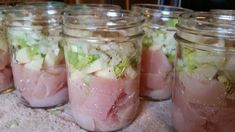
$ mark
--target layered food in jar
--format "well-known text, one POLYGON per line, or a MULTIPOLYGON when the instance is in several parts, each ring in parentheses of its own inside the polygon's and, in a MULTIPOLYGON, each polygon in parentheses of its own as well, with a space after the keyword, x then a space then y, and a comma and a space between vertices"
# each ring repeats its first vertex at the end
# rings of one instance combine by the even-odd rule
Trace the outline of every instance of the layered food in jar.
POLYGON ((132 12, 141 12, 145 16, 146 20, 144 24, 145 35, 142 40, 143 51, 142 52, 141 73, 140 92, 140 96, 144 97, 151 100, 162 100, 169 99, 171 95, 172 82, 173 72, 173 65, 175 57, 175 45, 174 34, 176 30, 175 25, 178 21, 178 14, 185 12, 190 12, 190 10, 175 7, 167 6, 162 6, 151 4, 137 4, 132 6, 132 12))
POLYGON ((66 74, 66 70, 64 60, 63 48, 61 44, 61 38, 60 33, 62 32, 61 19, 61 14, 63 10, 63 7, 31 6, 20 6, 13 10, 9 10, 7 18, 7 35, 11 53, 11 63, 15 85, 16 89, 19 91, 24 103, 28 106, 35 107, 51 107, 65 103, 68 99, 67 85, 66 74))
POLYGON ((232 22, 233 17, 219 17, 222 16, 208 13, 192 13, 190 14, 184 14, 179 18, 180 22, 177 26, 178 30, 176 36, 177 42, 178 40, 176 55, 177 53, 177 58, 175 70, 176 70, 176 77, 175 75, 176 82, 173 91, 173 123, 176 130, 180 132, 213 132, 231 132, 235 130, 235 72, 234 68, 235 64, 235 55, 234 26, 232 22))
POLYGON ((87 10, 74 10, 68 11, 64 18, 64 47, 68 76, 69 98, 71 106, 73 117, 82 128, 92 131, 113 131, 125 127, 133 121, 138 110, 139 100, 139 84, 141 48, 140 41, 142 33, 141 28, 138 28, 143 20, 125 11, 112 11, 104 10, 100 11, 93 9, 87 10), (129 24, 133 21, 132 25, 129 24))
POLYGON ((8 47, 6 36, 5 27, 3 21, 4 20, 7 7, 2 5, 1 7, 0 5, 0 93, 10 91, 12 91, 13 87, 13 80, 12 73, 10 65, 10 56, 9 52, 8 47))

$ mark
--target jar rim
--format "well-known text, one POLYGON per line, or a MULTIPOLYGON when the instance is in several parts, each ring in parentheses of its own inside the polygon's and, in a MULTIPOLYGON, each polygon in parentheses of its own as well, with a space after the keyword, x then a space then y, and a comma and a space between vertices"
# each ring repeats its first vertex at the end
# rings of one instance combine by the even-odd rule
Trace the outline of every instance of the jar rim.
POLYGON ((83 8, 81 9, 92 8, 99 8, 103 9, 101 8, 110 9, 120 9, 122 8, 118 5, 112 4, 72 4, 74 5, 69 5, 68 4, 67 9, 76 9, 83 8))
POLYGON ((54 1, 39 1, 37 2, 25 2, 17 4, 16 7, 33 8, 40 8, 44 9, 53 8, 62 8, 66 7, 66 4, 64 2, 54 1))
POLYGON ((64 11, 64 9, 65 9, 67 5, 63 2, 53 1, 45 1, 47 2, 41 1, 42 2, 38 1, 40 2, 26 2, 20 3, 15 6, 14 7, 7 10, 7 13, 16 13, 20 11, 26 12, 27 11, 33 13, 38 10, 46 12, 49 10, 53 10, 64 11))
POLYGON ((88 10, 78 9, 74 9, 65 11, 63 18, 64 27, 71 27, 76 29, 101 30, 115 30, 129 28, 141 25, 144 21, 144 17, 140 14, 125 10, 114 10, 106 9, 98 10, 94 8, 89 8, 88 10))
POLYGON ((214 37, 220 37, 224 38, 235 39, 235 16, 231 15, 227 15, 215 14, 208 12, 194 12, 190 13, 184 13, 179 16, 179 21, 177 25, 176 24, 176 28, 180 30, 207 36, 214 37))
POLYGON ((138 3, 140 4, 133 4, 131 8, 131 10, 135 11, 136 10, 140 11, 140 12, 146 16, 151 16, 168 17, 178 17, 181 13, 186 12, 192 12, 194 11, 186 8, 185 8, 173 6, 164 5, 150 4, 138 3))
POLYGON ((227 15, 235 15, 235 10, 232 10, 228 9, 230 10, 222 9, 211 9, 210 12, 214 14, 227 15))
POLYGON ((191 13, 184 13, 179 16, 179 20, 177 25, 176 23, 177 32, 176 33, 176 38, 180 38, 184 39, 188 43, 192 44, 192 46, 197 47, 207 47, 204 49, 208 49, 220 51, 230 51, 234 52, 235 50, 235 44, 228 44, 227 46, 225 42, 235 41, 235 16, 227 14, 227 15, 223 14, 223 15, 210 12, 193 12, 191 13), (220 46, 212 44, 208 44, 205 42, 193 42, 192 38, 188 37, 183 37, 184 33, 194 36, 213 39, 218 40, 223 40, 225 45, 221 46, 220 46))
POLYGON ((63 21, 58 19, 61 19, 65 8, 65 4, 62 2, 36 2, 36 4, 38 4, 40 5, 32 5, 33 4, 35 4, 35 3, 32 2, 33 3, 30 2, 25 4, 23 3, 15 6, 15 7, 7 9, 6 12, 6 22, 9 21, 19 21, 24 22, 22 21, 34 22, 41 21, 48 22, 48 23, 56 20, 57 21, 63 21), (56 6, 55 6, 51 3, 58 3, 62 5, 56 6))
POLYGON ((178 41, 180 41, 180 43, 178 44, 182 45, 186 47, 194 48, 207 51, 225 52, 228 54, 234 54, 235 50, 235 48, 233 47, 224 47, 216 46, 212 45, 214 46, 207 44, 194 42, 187 40, 183 38, 177 33, 174 36, 174 38, 178 41))

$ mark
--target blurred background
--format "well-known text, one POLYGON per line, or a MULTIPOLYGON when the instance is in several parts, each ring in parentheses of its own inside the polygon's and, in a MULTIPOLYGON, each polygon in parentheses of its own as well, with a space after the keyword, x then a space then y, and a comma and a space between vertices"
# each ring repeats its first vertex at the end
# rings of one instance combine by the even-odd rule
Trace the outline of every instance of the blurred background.
MULTIPOLYGON (((80 3, 98 3, 115 4, 120 5, 122 8, 126 9, 130 9, 131 4, 140 3, 147 3, 162 4, 166 5, 179 6, 195 10, 200 11, 207 11, 211 9, 235 9, 235 0, 49 0, 52 1, 60 1, 65 2, 69 4, 80 3)), ((0 3, 14 3, 25 2, 44 1, 48 1, 46 0, 0 0, 0 3)))

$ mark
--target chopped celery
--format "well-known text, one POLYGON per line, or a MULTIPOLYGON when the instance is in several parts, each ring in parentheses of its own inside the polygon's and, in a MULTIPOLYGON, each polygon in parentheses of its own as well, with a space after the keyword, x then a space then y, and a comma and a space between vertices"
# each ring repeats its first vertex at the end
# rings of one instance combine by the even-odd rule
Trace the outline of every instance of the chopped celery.
POLYGON ((123 59, 120 63, 115 66, 114 67, 113 69, 117 77, 118 77, 122 76, 125 69, 129 64, 129 60, 127 59, 123 59))
POLYGON ((20 63, 27 63, 32 60, 35 55, 42 55, 40 56, 44 58, 45 56, 45 54, 40 53, 39 48, 38 49, 39 45, 34 45, 36 46, 30 46, 32 47, 26 46, 17 50, 16 53, 16 60, 20 63))
POLYGON ((74 52, 70 50, 68 51, 67 52, 67 57, 70 64, 76 69, 82 70, 82 69, 86 67, 90 64, 94 62, 95 60, 99 59, 99 56, 97 55, 91 55, 80 52, 82 51, 76 52, 74 52))
POLYGON ((153 38, 153 45, 151 45, 150 49, 154 51, 160 50, 166 43, 165 44, 166 37, 164 36, 166 36, 164 31, 163 31, 159 29, 154 32, 149 34, 152 34, 153 38))
MULTIPOLYGON (((112 79, 118 79, 116 78, 123 76, 128 77, 130 76, 126 76, 127 72, 125 67, 129 66, 131 70, 128 71, 131 72, 129 73, 136 72, 137 66, 139 62, 139 53, 137 56, 137 52, 141 52, 142 51, 137 51, 135 46, 134 43, 129 43, 131 42, 126 43, 118 44, 114 42, 106 43, 102 44, 98 43, 91 43, 82 41, 78 41, 71 39, 67 39, 69 40, 66 40, 67 45, 65 48, 66 61, 68 62, 69 70, 73 71, 77 70, 83 73, 84 74, 92 74, 101 77, 112 79)), ((133 73, 133 77, 135 74, 133 73)))
POLYGON ((175 57, 175 51, 171 51, 173 52, 166 53, 166 56, 168 60, 171 64, 173 64, 175 57))
POLYGON ((29 46, 27 44, 27 40, 23 38, 19 38, 17 39, 18 45, 17 47, 19 48, 23 48, 29 46))
POLYGON ((178 23, 178 19, 170 19, 168 20, 166 25, 169 27, 176 27, 174 26, 178 23))
MULTIPOLYGON (((53 66, 58 63, 56 63, 56 62, 61 55, 59 54, 61 50, 59 46, 59 42, 61 38, 57 36, 45 36, 40 32, 36 30, 22 30, 14 28, 15 29, 9 29, 7 33, 9 40, 9 44, 16 50, 15 57, 17 61, 17 62, 22 63, 20 64, 24 63, 30 67, 35 64, 39 64, 38 60, 40 57, 40 62, 41 64, 41 58, 43 62, 43 66, 53 66)), ((41 67, 40 65, 38 66, 41 67)))
POLYGON ((161 29, 157 29, 154 31, 148 31, 147 35, 144 36, 142 43, 144 48, 148 48, 153 51, 162 50, 165 55, 166 55, 169 62, 172 63, 173 63, 175 56, 175 44, 174 35, 175 31, 168 31, 168 30, 164 28, 159 28, 161 29))
MULTIPOLYGON (((176 70, 179 71, 185 70, 183 71, 189 72, 200 80, 200 79, 205 80, 211 80, 216 79, 225 86, 227 96, 231 96, 235 91, 235 84, 232 77, 228 71, 226 68, 226 57, 222 54, 216 53, 212 53, 208 51, 196 50, 194 50, 190 48, 183 48, 182 51, 182 57, 177 60, 176 70)), ((228 69, 232 69, 234 67, 232 67, 228 69)))
POLYGON ((77 67, 78 63, 77 58, 78 54, 79 53, 75 52, 69 50, 65 53, 67 53, 67 58, 69 62, 74 68, 77 67))
POLYGON ((142 44, 144 48, 148 48, 153 45, 153 38, 150 34, 150 37, 149 35, 145 35, 142 40, 142 44))
POLYGON ((138 58, 134 57, 133 57, 130 62, 132 67, 132 68, 137 69, 138 65, 138 58))
POLYGON ((180 71, 185 70, 191 72, 193 72, 191 71, 197 68, 197 62, 195 62, 194 57, 194 51, 190 49, 184 48, 182 52, 183 59, 182 57, 182 59, 178 59, 177 62, 177 64, 176 69, 180 71))
POLYGON ((30 51, 30 55, 33 56, 37 54, 41 54, 40 53, 39 45, 33 45, 35 46, 31 46, 30 51))
MULTIPOLYGON (((176 64, 183 66, 185 70, 190 71, 191 71, 204 64, 209 64, 216 67, 218 69, 222 71, 226 61, 224 58, 224 54, 216 54, 206 51, 199 50, 195 50, 190 48, 183 48, 182 51, 182 57, 184 57, 180 59, 182 60, 181 63, 183 64, 176 64)), ((179 60, 178 61, 179 63, 179 60)))
POLYGON ((77 57, 78 61, 77 59, 78 63, 77 68, 80 69, 82 69, 96 60, 100 58, 99 57, 98 55, 91 55, 80 53, 78 53, 78 59, 77 57))
POLYGON ((227 79, 229 78, 224 75, 219 75, 217 78, 220 82, 224 84, 226 90, 226 94, 229 96, 233 94, 235 91, 235 84, 229 79, 227 79))
POLYGON ((221 75, 216 78, 222 83, 224 83, 228 82, 228 80, 224 75, 221 75))
POLYGON ((197 68, 197 62, 195 62, 194 57, 195 57, 194 54, 195 52, 192 50, 188 49, 184 49, 183 55, 184 59, 185 64, 186 62, 187 70, 191 71, 197 68))

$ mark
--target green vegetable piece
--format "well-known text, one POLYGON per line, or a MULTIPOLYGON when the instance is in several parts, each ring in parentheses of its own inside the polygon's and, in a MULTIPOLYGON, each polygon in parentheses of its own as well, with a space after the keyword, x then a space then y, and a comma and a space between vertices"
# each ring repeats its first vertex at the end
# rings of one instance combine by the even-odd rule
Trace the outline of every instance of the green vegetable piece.
POLYGON ((169 53, 166 53, 166 56, 168 60, 172 65, 175 59, 175 52, 173 51, 169 53))
POLYGON ((69 50, 65 53, 67 53, 67 58, 69 62, 74 68, 77 67, 78 63, 77 58, 78 54, 79 53, 75 52, 69 50))
POLYGON ((220 81, 219 82, 223 83, 226 89, 226 93, 228 96, 233 94, 235 91, 235 84, 229 79, 224 75, 220 75, 216 78, 220 81))
POLYGON ((149 48, 152 44, 153 46, 153 37, 148 35, 146 35, 143 37, 142 44, 144 48, 149 48))
POLYGON ((195 51, 191 49, 185 48, 184 48, 182 52, 184 52, 181 54, 183 54, 182 56, 183 58, 177 60, 177 64, 176 69, 180 71, 185 70, 191 72, 198 67, 198 63, 196 62, 194 58, 195 56, 195 51))
POLYGON ((82 51, 78 52, 68 51, 67 54, 68 60, 71 65, 76 69, 81 70, 98 59, 99 59, 99 56, 97 55, 91 55, 83 53, 80 52, 82 51))
POLYGON ((18 44, 18 48, 23 48, 28 47, 26 39, 22 38, 18 38, 17 40, 18 44))
POLYGON ((137 69, 138 65, 138 59, 135 55, 131 60, 131 65, 133 69, 137 69))
POLYGON ((228 80, 225 76, 221 75, 216 78, 222 83, 227 83, 228 81, 228 80))
POLYGON ((195 54, 194 50, 188 49, 185 48, 183 52, 183 57, 185 58, 183 58, 185 63, 187 63, 185 65, 188 71, 191 71, 197 68, 197 64, 198 65, 194 58, 194 52, 195 54))
POLYGON ((185 65, 182 59, 178 59, 177 61, 176 70, 179 71, 183 71, 183 70, 185 66, 185 65))
POLYGON ((159 29, 155 31, 155 33, 157 36, 164 35, 164 38, 166 36, 166 32, 159 29))
POLYGON ((166 25, 169 27, 176 27, 174 26, 178 23, 178 19, 171 19, 167 21, 166 25))
MULTIPOLYGON (((39 45, 33 45, 35 46, 31 46, 30 51, 30 53, 31 57, 35 55, 40 54, 40 52, 39 45)), ((43 57, 46 57, 44 56, 43 55, 42 53, 42 56, 43 57)))
POLYGON ((123 75, 125 68, 126 67, 130 64, 129 63, 128 59, 125 59, 120 62, 120 63, 113 67, 115 68, 113 69, 115 73, 116 76, 119 77, 123 75))
POLYGON ((88 65, 90 64, 99 58, 99 56, 97 55, 90 55, 82 53, 78 53, 77 61, 78 61, 76 68, 80 70, 84 68, 88 65))

